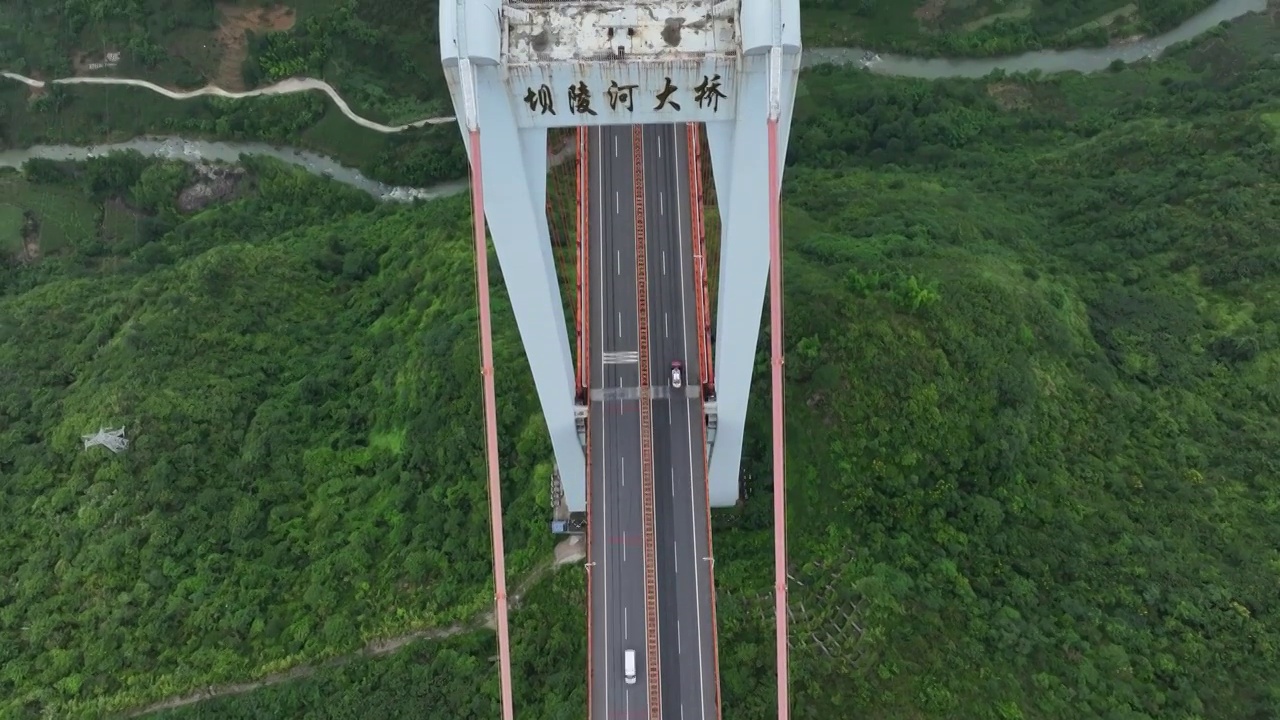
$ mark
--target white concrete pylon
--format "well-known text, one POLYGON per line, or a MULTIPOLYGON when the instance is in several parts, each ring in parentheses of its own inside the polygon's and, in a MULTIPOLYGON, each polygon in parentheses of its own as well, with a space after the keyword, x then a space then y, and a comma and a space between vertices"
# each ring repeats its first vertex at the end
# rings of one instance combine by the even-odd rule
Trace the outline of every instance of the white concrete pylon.
POLYGON ((736 88, 736 105, 732 122, 707 122, 706 127, 721 224, 715 352, 718 429, 709 467, 709 501, 713 507, 729 506, 738 500, 744 429, 769 269, 769 193, 780 194, 780 186, 768 188, 767 124, 772 110, 778 112, 778 161, 780 169, 785 157, 801 58, 798 0, 777 0, 771 3, 744 3, 741 9, 742 57, 736 88))
POLYGON ((716 349, 734 349, 715 353, 718 427, 710 465, 710 503, 717 508, 737 502, 744 427, 754 359, 757 342, 769 264, 769 206, 768 171, 766 123, 774 112, 779 120, 779 155, 785 156, 800 61, 799 0, 706 3, 702 0, 639 0, 615 5, 487 0, 443 0, 441 7, 441 55, 458 116, 479 127, 485 193, 493 205, 486 214, 550 432, 569 510, 585 509, 585 463, 575 424, 573 363, 545 218, 547 127, 705 122, 722 222, 716 349), (708 86, 724 90, 715 97, 706 93, 708 86), (475 85, 461 81, 469 73, 475 85))
MULTIPOLYGON (((501 44, 496 23, 467 21, 461 16, 496 17, 502 4, 496 0, 467 0, 441 5, 441 53, 458 117, 473 118, 479 130, 486 219, 550 435, 568 510, 581 512, 586 506, 585 456, 579 441, 574 417, 575 385, 572 356, 545 211, 547 174, 547 128, 518 126, 514 97, 507 90, 501 58, 501 44), (474 78, 474 87, 465 87, 465 75, 474 78)), ((470 139, 464 127, 463 139, 470 151, 470 139)))

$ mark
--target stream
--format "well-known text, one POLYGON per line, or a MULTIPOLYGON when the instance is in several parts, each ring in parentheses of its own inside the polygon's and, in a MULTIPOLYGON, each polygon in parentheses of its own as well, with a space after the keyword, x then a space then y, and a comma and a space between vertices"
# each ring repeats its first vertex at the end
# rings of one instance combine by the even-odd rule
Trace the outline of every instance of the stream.
MULTIPOLYGON (((1010 57, 972 59, 924 58, 878 53, 858 48, 818 48, 805 50, 803 66, 832 65, 861 67, 880 75, 927 79, 982 78, 999 69, 1010 73, 1075 71, 1089 73, 1105 70, 1117 59, 1127 63, 1159 56, 1168 47, 1195 37, 1225 21, 1266 9, 1267 0, 1221 0, 1164 35, 1100 48, 1086 48, 1061 51, 1033 51, 1010 57)), ((463 192, 466 181, 453 181, 426 188, 395 187, 370 179, 358 171, 317 153, 261 143, 190 140, 173 137, 142 137, 122 142, 89 146, 42 146, 0 151, 0 167, 20 168, 28 159, 39 158, 60 161, 80 161, 115 151, 134 150, 146 155, 196 162, 205 161, 237 162, 241 155, 267 155, 315 174, 325 176, 369 193, 383 201, 403 202, 432 199, 463 192)), ((451 117, 434 117, 395 127, 380 125, 355 114, 331 86, 320 80, 308 78, 294 79, 245 93, 230 93, 213 87, 178 94, 141 80, 114 78, 80 77, 50 81, 65 84, 108 84, 141 86, 177 99, 206 95, 245 97, 321 90, 330 96, 344 114, 362 126, 388 134, 410 127, 451 122, 451 117)), ((42 87, 47 83, 5 71, 0 76, 35 87, 42 87)))
POLYGON ((416 188, 391 186, 366 177, 358 170, 344 166, 326 156, 307 151, 255 142, 232 142, 193 140, 171 137, 141 137, 126 141, 88 146, 44 145, 0 151, 0 167, 19 168, 28 160, 37 158, 58 161, 79 161, 117 151, 136 151, 144 155, 190 162, 214 161, 237 164, 242 154, 268 156, 303 169, 313 174, 325 176, 366 192, 381 200, 404 202, 433 199, 461 192, 467 187, 467 182, 460 180, 443 183, 427 188, 416 188))
POLYGON ((827 64, 863 67, 876 74, 924 79, 965 78, 982 78, 999 69, 1011 74, 1039 71, 1048 74, 1071 71, 1090 73, 1106 70, 1116 59, 1128 63, 1158 56, 1171 46, 1194 38, 1223 22, 1233 20, 1251 12, 1263 12, 1268 0, 1220 0, 1213 5, 1172 30, 1159 36, 1097 48, 1083 48, 1060 51, 1033 51, 1014 56, 976 59, 922 58, 891 54, 880 54, 860 48, 818 48, 805 50, 803 64, 807 67, 827 64))

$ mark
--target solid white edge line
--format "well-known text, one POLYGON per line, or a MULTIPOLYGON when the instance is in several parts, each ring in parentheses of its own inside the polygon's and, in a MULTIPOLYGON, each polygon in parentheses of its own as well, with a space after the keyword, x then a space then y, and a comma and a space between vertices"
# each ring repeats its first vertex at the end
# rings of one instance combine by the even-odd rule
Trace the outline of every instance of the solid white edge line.
MULTIPOLYGON (((694 532, 694 557, 695 587, 699 582, 697 556, 697 519, 695 499, 697 495, 693 480, 695 476, 693 454, 692 407, 686 416, 688 457, 690 472, 690 506, 692 525, 694 532)), ((698 637, 699 688, 702 710, 706 709, 705 674, 702 641, 703 634, 701 597, 700 592, 695 591, 695 601, 698 637)), ((684 325, 682 335, 683 350, 687 359, 688 351, 687 311, 684 255, 683 250, 680 255, 682 321, 684 325)), ((685 228, 681 210, 683 204, 677 204, 677 225, 680 235, 681 248, 684 246, 684 232, 685 228)), ((676 190, 678 198, 680 191, 680 173, 676 171, 676 190)), ((676 134, 677 142, 676 160, 680 159, 680 144, 676 134)), ((688 145, 684 149, 686 164, 688 161, 688 145)), ((678 127, 673 125, 673 134, 679 133, 678 127)), ((700 373, 705 371, 700 367, 700 373)))

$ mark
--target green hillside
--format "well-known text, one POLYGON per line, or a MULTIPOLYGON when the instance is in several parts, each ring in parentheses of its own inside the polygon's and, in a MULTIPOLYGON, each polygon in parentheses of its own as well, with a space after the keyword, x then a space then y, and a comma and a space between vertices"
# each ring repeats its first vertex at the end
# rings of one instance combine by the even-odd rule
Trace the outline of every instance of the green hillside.
MULTIPOLYGON (((0 529, 0 633, 0 716, 86 717, 214 682, 237 680, 357 648, 369 639, 468 618, 491 601, 488 524, 476 334, 474 262, 466 240, 467 208, 462 200, 412 208, 379 208, 362 193, 272 165, 253 165, 239 201, 183 217, 164 199, 155 215, 140 213, 134 233, 117 239, 89 224, 62 252, 0 270, 0 529), (125 453, 81 447, 80 435, 123 425, 132 444, 125 453)), ((524 573, 551 550, 546 520, 551 451, 500 287, 495 355, 506 370, 498 379, 512 573, 524 573)), ((171 167, 121 156, 91 164, 77 183, 142 206, 171 167)), ((45 198, 60 188, 43 184, 31 194, 45 198)))

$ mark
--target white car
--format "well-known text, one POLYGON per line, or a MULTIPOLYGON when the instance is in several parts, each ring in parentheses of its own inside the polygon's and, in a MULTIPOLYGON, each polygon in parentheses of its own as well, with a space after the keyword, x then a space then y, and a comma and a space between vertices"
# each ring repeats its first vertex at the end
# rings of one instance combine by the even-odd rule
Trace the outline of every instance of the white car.
POLYGON ((626 649, 624 655, 624 680, 626 684, 635 684, 637 675, 636 666, 636 655, 634 649, 626 649))
POLYGON ((682 387, 683 383, 683 372, 682 363, 678 360, 672 362, 670 374, 671 384, 673 387, 678 389, 682 387))

